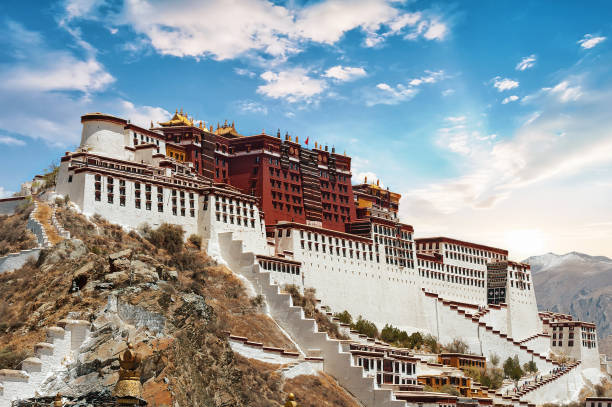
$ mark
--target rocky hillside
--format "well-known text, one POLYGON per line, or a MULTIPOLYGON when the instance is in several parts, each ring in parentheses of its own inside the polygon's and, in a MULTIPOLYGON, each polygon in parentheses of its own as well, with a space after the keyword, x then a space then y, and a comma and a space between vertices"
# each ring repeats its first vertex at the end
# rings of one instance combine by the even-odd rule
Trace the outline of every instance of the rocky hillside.
POLYGON ((30 262, 21 269, 0 275, 0 369, 16 369, 24 358, 32 355, 33 346, 44 339, 44 329, 66 318, 92 321, 92 336, 82 348, 83 353, 67 370, 44 383, 43 389, 48 397, 60 392, 77 405, 113 403, 111 393, 118 376, 118 357, 129 339, 143 358, 140 372, 144 395, 150 406, 281 406, 289 392, 294 392, 301 406, 328 405, 354 407, 359 405, 330 377, 321 373, 285 379, 279 367, 243 357, 233 352, 227 337, 227 331, 267 345, 292 350, 294 345, 265 313, 260 298, 249 298, 240 280, 199 250, 197 238, 183 244, 182 230, 171 226, 130 234, 100 218, 86 219, 67 208, 57 211, 60 221, 73 237, 45 250, 37 263, 30 262))
POLYGON ((612 259, 601 256, 591 256, 576 252, 572 252, 564 255, 558 255, 551 253, 539 256, 533 256, 523 261, 531 265, 538 305, 541 310, 548 310, 570 314, 581 320, 596 322, 598 328, 601 350, 612 356, 612 259))

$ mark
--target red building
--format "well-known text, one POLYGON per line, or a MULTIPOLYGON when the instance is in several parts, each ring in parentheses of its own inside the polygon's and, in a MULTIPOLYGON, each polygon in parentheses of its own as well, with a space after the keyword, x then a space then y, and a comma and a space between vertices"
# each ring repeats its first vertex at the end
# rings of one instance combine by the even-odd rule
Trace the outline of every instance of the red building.
POLYGON ((266 224, 271 227, 280 221, 292 221, 344 232, 346 223, 352 222, 357 218, 351 180, 351 159, 345 155, 336 154, 334 149, 316 145, 313 150, 304 147, 287 135, 282 139, 279 132, 275 137, 264 133, 246 137, 236 131, 234 123, 230 125, 226 122, 213 131, 212 125, 208 130, 200 121, 198 126, 182 112, 176 112, 170 121, 161 123, 154 130, 162 132, 165 138, 167 155, 192 163, 197 173, 218 183, 229 184, 248 194, 261 198, 261 209, 265 216, 266 224))

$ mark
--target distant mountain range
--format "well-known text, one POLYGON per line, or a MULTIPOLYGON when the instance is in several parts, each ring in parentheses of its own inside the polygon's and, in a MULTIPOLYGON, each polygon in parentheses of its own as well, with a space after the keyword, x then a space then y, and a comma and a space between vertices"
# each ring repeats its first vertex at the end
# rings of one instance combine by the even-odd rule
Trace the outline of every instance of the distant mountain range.
POLYGON ((564 255, 549 253, 543 255, 530 257, 523 262, 530 264, 534 281, 536 298, 540 309, 570 314, 579 320, 596 322, 600 341, 600 352, 612 356, 612 259, 602 256, 591 256, 576 252, 571 252, 564 255))

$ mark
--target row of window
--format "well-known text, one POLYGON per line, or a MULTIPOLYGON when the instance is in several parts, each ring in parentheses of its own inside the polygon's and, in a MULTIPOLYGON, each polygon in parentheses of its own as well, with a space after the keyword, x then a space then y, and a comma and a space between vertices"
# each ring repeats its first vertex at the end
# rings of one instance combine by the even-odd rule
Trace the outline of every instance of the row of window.
MULTIPOLYGON (((306 250, 306 248, 310 251, 314 251, 318 252, 327 253, 331 255, 335 254, 339 256, 347 257, 347 249, 336 246, 334 251, 334 247, 330 245, 328 246, 325 244, 314 243, 310 241, 306 242, 303 240, 301 240, 301 248, 306 250)), ((373 256, 372 252, 365 252, 361 256, 360 251, 354 251, 349 248, 348 253, 350 258, 355 258, 359 260, 368 260, 368 253, 369 253, 369 260, 373 262, 373 256)), ((376 261, 380 262, 379 256, 376 254, 376 261)))
MULTIPOLYGON (((372 251, 372 244, 368 244, 361 242, 354 242, 352 240, 339 238, 316 233, 306 232, 304 230, 300 230, 300 238, 310 240, 317 242, 320 240, 324 244, 327 240, 327 243, 332 244, 335 242, 335 245, 345 247, 353 248, 353 243, 355 248, 363 251, 367 250, 372 251)), ((286 231, 286 237, 290 237, 290 231, 288 228, 286 231)), ((282 230, 279 230, 279 237, 281 237, 282 230)))
POLYGON ((423 269, 419 269, 419 276, 429 278, 455 283, 472 286, 481 287, 485 287, 485 281, 476 279, 463 277, 459 276, 449 275, 446 274, 423 269))
POLYGON ((259 260, 260 266, 265 270, 278 272, 282 272, 295 275, 300 275, 300 267, 297 265, 288 264, 280 262, 271 261, 265 260, 259 260))
POLYGON ((237 216, 230 215, 218 213, 217 211, 216 216, 216 220, 219 222, 223 221, 224 223, 235 224, 239 226, 243 226, 248 227, 255 228, 255 219, 248 219, 237 216))

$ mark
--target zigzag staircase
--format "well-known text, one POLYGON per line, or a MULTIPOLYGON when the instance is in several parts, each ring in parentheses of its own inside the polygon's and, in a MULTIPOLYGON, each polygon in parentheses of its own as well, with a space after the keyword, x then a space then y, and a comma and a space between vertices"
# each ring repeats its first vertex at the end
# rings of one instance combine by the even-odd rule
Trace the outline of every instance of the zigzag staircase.
MULTIPOLYGON (((451 301, 445 300, 438 295, 424 290, 425 295, 434 298, 444 307, 454 313, 460 318, 464 318, 495 338, 501 343, 505 342, 519 357, 522 364, 531 360, 536 361, 539 369, 546 372, 552 370, 558 363, 547 357, 535 351, 525 344, 517 341, 484 322, 480 318, 489 311, 485 309, 473 314, 465 311, 451 301)), ((484 352, 486 357, 488 352, 484 352)))
POLYGON ((298 306, 293 306, 291 295, 281 292, 279 286, 271 282, 269 271, 260 271, 259 267, 255 262, 255 255, 250 252, 243 252, 243 245, 241 240, 233 240, 231 231, 218 235, 222 256, 231 270, 243 276, 250 282, 257 293, 265 296, 269 313, 275 320, 290 336, 302 350, 318 350, 324 360, 324 371, 336 378, 340 384, 364 404, 369 407, 405 407, 406 403, 395 399, 391 390, 379 388, 373 378, 365 377, 362 367, 353 365, 350 353, 342 351, 341 340, 330 339, 326 332, 318 332, 317 324, 314 319, 305 318, 302 308, 298 306))
POLYGON ((33 397, 37 395, 46 379, 55 373, 65 369, 78 353, 78 349, 88 337, 90 324, 88 321, 67 319, 59 321, 57 326, 47 328, 45 342, 40 342, 34 346, 34 357, 30 357, 21 362, 21 370, 10 370, 6 369, 0 370, 0 407, 11 406, 11 401, 33 397))

